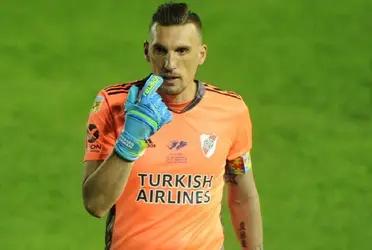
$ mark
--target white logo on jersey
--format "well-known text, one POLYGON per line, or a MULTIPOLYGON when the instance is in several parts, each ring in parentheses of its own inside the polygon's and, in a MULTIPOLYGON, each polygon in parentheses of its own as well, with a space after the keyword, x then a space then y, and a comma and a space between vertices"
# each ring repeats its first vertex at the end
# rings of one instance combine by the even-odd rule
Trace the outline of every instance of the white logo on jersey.
POLYGON ((214 153, 215 152, 218 138, 216 135, 206 134, 201 134, 200 137, 200 139, 202 151, 204 153, 205 157, 210 158, 214 153))

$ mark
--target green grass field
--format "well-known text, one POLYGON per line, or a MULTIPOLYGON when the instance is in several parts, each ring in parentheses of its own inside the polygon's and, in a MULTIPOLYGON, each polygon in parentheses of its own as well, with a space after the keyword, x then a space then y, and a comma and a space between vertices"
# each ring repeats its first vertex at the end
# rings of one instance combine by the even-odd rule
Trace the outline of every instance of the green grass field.
MULTIPOLYGON (((205 29, 205 40, 209 47, 209 58, 200 70, 198 78, 240 93, 250 107, 254 128, 254 149, 252 154, 257 185, 260 193, 264 224, 265 250, 330 250, 371 249, 372 229, 372 0, 336 1, 327 0, 299 1, 195 1, 187 1, 201 15, 205 29)), ((142 55, 142 45, 146 37, 150 15, 161 1, 91 1, 3 0, 0 4, 0 92, 1 102, 0 185, 1 197, 0 249, 25 249, 29 250, 52 249, 103 249, 104 221, 89 216, 84 210, 81 199, 82 160, 84 148, 85 125, 90 107, 97 91, 107 84, 138 79, 146 75, 149 69, 142 55)), ((240 249, 229 223, 228 212, 224 210, 223 217, 226 230, 226 250, 240 249)))

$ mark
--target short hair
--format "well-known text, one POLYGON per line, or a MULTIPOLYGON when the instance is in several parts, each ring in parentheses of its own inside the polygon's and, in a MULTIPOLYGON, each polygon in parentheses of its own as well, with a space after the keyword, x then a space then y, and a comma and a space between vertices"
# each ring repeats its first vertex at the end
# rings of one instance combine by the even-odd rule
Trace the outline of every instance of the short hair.
POLYGON ((189 23, 193 23, 197 28, 201 35, 202 25, 200 18, 197 13, 190 11, 186 3, 177 3, 169 2, 163 4, 158 7, 157 11, 153 14, 151 22, 149 28, 150 30, 154 23, 157 23, 164 26, 177 25, 181 25, 189 23))

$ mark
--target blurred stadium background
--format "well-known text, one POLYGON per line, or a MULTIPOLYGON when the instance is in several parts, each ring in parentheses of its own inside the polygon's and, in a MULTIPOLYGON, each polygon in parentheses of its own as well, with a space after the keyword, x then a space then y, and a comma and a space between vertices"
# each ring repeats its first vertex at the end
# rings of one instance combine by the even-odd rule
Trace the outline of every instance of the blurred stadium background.
MULTIPOLYGON (((372 229, 372 47, 372 0, 336 1, 327 0, 241 1, 193 1, 186 2, 203 17, 205 42, 209 45, 209 58, 201 69, 198 78, 240 93, 249 105, 254 126, 254 149, 252 153, 257 185, 261 196, 264 224, 265 250, 371 249, 372 229)), ((149 68, 142 55, 142 45, 146 37, 150 16, 161 1, 91 1, 3 0, 0 4, 0 99, 1 163, 0 249, 90 249, 103 249, 104 222, 91 217, 84 211, 81 200, 81 180, 86 118, 96 93, 101 88, 111 83, 138 79, 147 74, 149 68)), ((239 249, 225 208, 223 215, 226 233, 226 250, 239 249)))

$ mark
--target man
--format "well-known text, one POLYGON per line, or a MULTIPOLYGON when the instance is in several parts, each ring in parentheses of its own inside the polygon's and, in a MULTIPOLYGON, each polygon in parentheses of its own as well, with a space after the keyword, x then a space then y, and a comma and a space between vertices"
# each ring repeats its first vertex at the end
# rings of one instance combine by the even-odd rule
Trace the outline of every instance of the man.
POLYGON ((221 203, 224 181, 229 185, 228 199, 233 225, 241 243, 242 249, 262 249, 262 227, 259 200, 252 172, 249 152, 251 148, 251 126, 248 110, 241 97, 231 92, 224 91, 194 79, 199 65, 204 63, 207 53, 207 47, 202 41, 201 22, 198 15, 188 10, 187 5, 182 3, 168 3, 160 6, 152 18, 149 41, 144 44, 144 54, 152 69, 152 74, 140 81, 107 87, 98 94, 89 117, 84 179, 83 184, 83 196, 84 204, 88 212, 97 217, 102 217, 108 213, 106 229, 106 249, 147 250, 159 249, 166 250, 171 249, 218 250, 223 249, 223 230, 220 220, 221 203))

